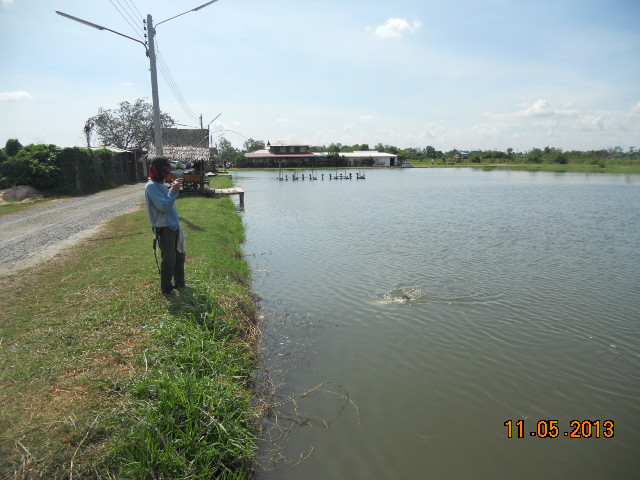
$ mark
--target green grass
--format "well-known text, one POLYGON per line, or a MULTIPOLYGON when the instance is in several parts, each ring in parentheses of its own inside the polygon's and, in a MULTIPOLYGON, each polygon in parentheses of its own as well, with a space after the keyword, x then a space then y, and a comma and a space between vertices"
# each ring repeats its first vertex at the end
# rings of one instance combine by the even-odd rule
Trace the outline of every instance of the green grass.
MULTIPOLYGON (((230 198, 211 199, 179 198, 178 205, 187 234, 187 281, 194 287, 172 302, 159 295, 159 277, 152 250, 152 239, 145 209, 114 219, 98 236, 33 269, 0 279, 0 478, 248 478, 256 449, 252 432, 259 413, 252 405, 253 391, 251 381, 256 351, 255 304, 249 286, 251 271, 242 254, 243 225, 230 198)), ((229 186, 231 179, 216 179, 218 187, 229 186)))

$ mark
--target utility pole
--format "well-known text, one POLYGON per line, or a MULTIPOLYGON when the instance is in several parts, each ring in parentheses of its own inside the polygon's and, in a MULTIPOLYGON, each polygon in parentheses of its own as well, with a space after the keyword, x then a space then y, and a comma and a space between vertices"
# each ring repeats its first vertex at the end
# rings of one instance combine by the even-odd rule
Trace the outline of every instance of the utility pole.
MULTIPOLYGON (((157 74, 155 46, 155 31, 151 14, 148 14, 146 20, 148 35, 148 49, 146 43, 111 29, 102 26, 70 15, 56 10, 57 14, 99 30, 106 30, 134 41, 141 44, 145 47, 150 63, 153 109, 154 133, 154 141, 157 155, 163 155, 163 151, 162 130, 160 120, 160 113, 157 74)), ((195 12, 217 1, 218 0, 211 0, 206 3, 162 21, 156 25, 161 24, 190 12, 195 12)))
POLYGON ((163 148, 162 129, 160 119, 160 113, 157 74, 155 47, 154 37, 156 37, 151 14, 147 14, 147 25, 149 48, 149 52, 151 79, 154 125, 154 133, 156 152, 158 156, 163 156, 163 148))

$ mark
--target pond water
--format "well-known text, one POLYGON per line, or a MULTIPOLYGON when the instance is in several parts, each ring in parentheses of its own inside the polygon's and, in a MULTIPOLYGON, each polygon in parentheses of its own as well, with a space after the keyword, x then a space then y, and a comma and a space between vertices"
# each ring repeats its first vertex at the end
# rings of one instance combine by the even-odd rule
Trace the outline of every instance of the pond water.
POLYGON ((278 181, 278 172, 234 171, 235 184, 245 189, 246 255, 254 270, 254 289, 260 296, 265 319, 263 349, 278 394, 276 407, 262 441, 262 460, 256 479, 439 479, 640 478, 640 176, 528 172, 430 168, 367 170, 365 179, 328 180, 330 171, 317 171, 318 181, 287 181, 278 181))

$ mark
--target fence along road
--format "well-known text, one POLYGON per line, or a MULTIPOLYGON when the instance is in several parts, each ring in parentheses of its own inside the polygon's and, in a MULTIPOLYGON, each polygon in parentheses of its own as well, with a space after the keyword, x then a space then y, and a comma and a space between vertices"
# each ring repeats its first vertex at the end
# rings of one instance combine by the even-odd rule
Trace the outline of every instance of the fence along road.
POLYGON ((0 217, 0 275, 5 275, 34 266, 43 261, 48 260, 63 250, 71 247, 78 242, 95 234, 106 221, 141 207, 144 202, 144 183, 116 188, 86 196, 52 201, 38 207, 14 214, 0 217))

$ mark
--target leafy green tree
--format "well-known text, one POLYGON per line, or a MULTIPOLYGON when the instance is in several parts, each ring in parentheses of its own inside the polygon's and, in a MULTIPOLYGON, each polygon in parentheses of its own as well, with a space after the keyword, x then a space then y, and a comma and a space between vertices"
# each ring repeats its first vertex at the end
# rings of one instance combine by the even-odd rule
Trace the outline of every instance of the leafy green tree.
POLYGON ((398 155, 401 161, 410 161, 412 160, 417 161, 422 159, 422 152, 416 148, 410 147, 408 148, 398 151, 398 155))
POLYGON ((355 144, 352 146, 353 150, 351 151, 370 151, 369 146, 370 145, 362 143, 364 144, 355 144))
POLYGON ((23 147, 20 142, 16 139, 8 139, 5 145, 4 151, 7 157, 12 157, 18 153, 23 147))
POLYGON ((554 163, 563 164, 567 164, 568 162, 568 156, 560 150, 553 154, 552 153, 552 158, 554 163))
POLYGON ((460 155, 459 149, 458 151, 456 148, 445 153, 445 157, 448 159, 459 159, 460 155))
POLYGON ((258 150, 262 150, 265 149, 265 145, 264 141, 260 141, 249 138, 244 142, 243 147, 244 151, 249 152, 254 152, 258 150))
POLYGON ((618 158, 622 157, 623 153, 623 149, 619 146, 614 146, 616 147, 612 147, 608 148, 610 158, 618 158))
POLYGON ((218 154, 221 160, 222 160, 227 164, 233 164, 236 159, 238 152, 236 148, 234 148, 230 141, 228 141, 225 137, 221 137, 218 141, 218 154))
POLYGON ((391 145, 383 145, 380 141, 378 144, 374 146, 374 150, 376 150, 382 152, 390 153, 396 155, 398 155, 400 150, 396 147, 391 145))
POLYGON ((340 143, 331 143, 328 148, 328 150, 327 150, 329 154, 336 154, 340 152, 342 147, 342 144, 340 143))
POLYGON ((0 176, 3 177, 3 182, 6 186, 29 185, 40 190, 45 190, 50 189, 56 185, 59 179, 60 170, 56 165, 56 157, 57 147, 54 145, 29 145, 24 147, 16 154, 8 159, 0 165, 0 176))
POLYGON ((423 149, 423 156, 426 158, 437 158, 437 154, 436 149, 432 146, 428 146, 423 149))
MULTIPOLYGON (((100 107, 97 115, 88 119, 85 125, 85 134, 88 141, 94 128, 103 146, 113 146, 124 149, 133 148, 146 149, 154 138, 153 109, 152 104, 142 99, 138 99, 132 104, 127 101, 120 102, 118 109, 106 110, 100 107)), ((176 122, 167 114, 161 112, 160 119, 162 128, 168 128, 173 126, 176 122)))
POLYGON ((534 148, 529 152, 528 157, 528 161, 532 163, 542 163, 542 160, 543 154, 542 150, 538 148, 534 148))

